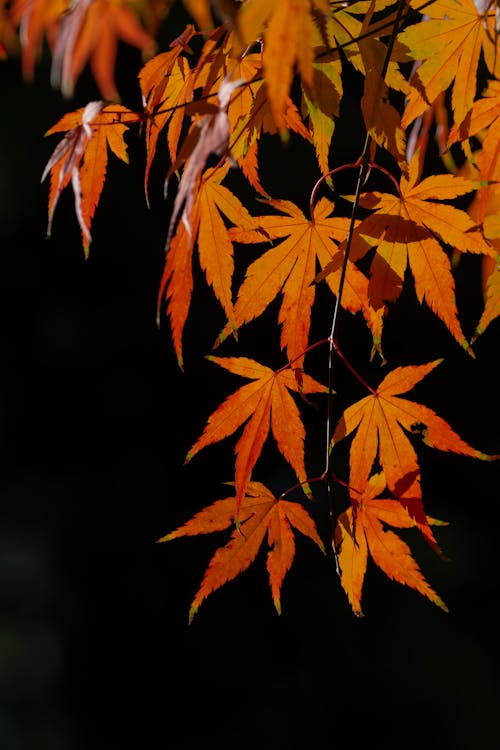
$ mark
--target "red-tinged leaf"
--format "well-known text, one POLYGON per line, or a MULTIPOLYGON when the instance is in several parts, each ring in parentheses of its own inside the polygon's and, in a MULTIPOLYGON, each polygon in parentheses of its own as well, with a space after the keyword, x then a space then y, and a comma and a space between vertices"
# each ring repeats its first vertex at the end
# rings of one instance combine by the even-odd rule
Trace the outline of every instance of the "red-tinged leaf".
POLYGON ((119 40, 124 42, 141 50, 146 57, 152 55, 156 47, 155 41, 141 25, 131 5, 125 0, 91 0, 77 0, 88 8, 78 29, 76 39, 72 29, 63 35, 64 23, 71 23, 71 17, 65 17, 58 34, 58 44, 63 49, 55 51, 53 60, 55 65, 60 53, 62 60, 61 89, 66 97, 72 97, 75 83, 88 61, 92 72, 103 98, 113 101, 119 100, 119 96, 114 79, 114 72, 119 40))
MULTIPOLYGON (((187 454, 186 461, 190 461, 200 450, 231 435, 245 423, 243 431, 236 445, 235 483, 236 489, 237 515, 254 468, 270 430, 276 442, 278 449, 294 470, 306 494, 310 494, 304 460, 304 447, 305 431, 298 408, 289 391, 298 392, 299 387, 292 371, 287 368, 276 372, 248 358, 228 358, 208 357, 212 361, 233 373, 252 380, 226 399, 209 418, 203 433, 187 454)), ((327 392, 326 388, 304 373, 300 392, 306 394, 327 392)))
MULTIPOLYGON (((190 609, 189 618, 190 623, 204 599, 214 591, 240 574, 254 561, 267 533, 268 545, 267 567, 273 599, 277 612, 281 614, 281 590, 283 581, 293 562, 295 555, 294 529, 311 539, 324 553, 324 548, 313 520, 300 504, 275 497, 262 483, 250 482, 241 503, 239 515, 239 529, 235 529, 228 544, 217 550, 208 567, 199 590, 194 599, 190 609)), ((181 537, 216 532, 234 526, 237 520, 236 507, 237 497, 230 497, 216 502, 198 513, 190 521, 158 541, 162 542, 181 537)))
POLYGON ((90 230, 92 221, 104 184, 107 169, 108 147, 124 162, 129 161, 124 137, 128 124, 139 120, 137 115, 121 105, 109 105, 105 108, 102 102, 91 102, 84 108, 65 116, 52 128, 48 131, 47 135, 68 130, 64 138, 56 147, 44 170, 42 182, 50 172, 50 183, 48 233, 50 236, 54 212, 61 193, 71 180, 75 201, 75 210, 82 234, 84 249, 87 254, 91 239, 90 230))
MULTIPOLYGON (((279 321, 282 325, 281 346, 286 350, 287 358, 299 368, 303 366, 303 352, 307 349, 310 324, 310 315, 315 296, 314 280, 316 275, 318 258, 323 266, 335 255, 337 248, 335 241, 340 242, 346 238, 348 227, 348 219, 331 216, 334 206, 325 198, 315 205, 313 220, 308 220, 300 209, 291 202, 272 200, 267 203, 283 215, 255 217, 259 230, 249 231, 245 228, 230 229, 229 236, 239 242, 263 242, 267 238, 271 240, 281 240, 252 263, 247 270, 244 282, 240 288, 234 310, 234 321, 237 328, 259 316, 280 292, 284 296, 279 315, 279 321)), ((221 343, 232 331, 228 324, 219 337, 217 343, 221 343)), ((349 304, 350 299, 347 291, 344 304, 349 304)))
MULTIPOLYGON (((362 617, 361 600, 363 583, 369 555, 388 577, 415 590, 428 598, 444 611, 448 611, 443 601, 429 585, 423 576, 407 544, 392 531, 384 528, 385 523, 397 528, 410 528, 416 524, 397 500, 380 498, 377 496, 385 489, 385 479, 382 473, 371 477, 360 494, 351 495, 355 504, 339 517, 335 533, 341 576, 341 582, 355 614, 362 617)), ((434 523, 433 519, 427 519, 428 523, 434 523)))
POLYGON ((424 365, 396 368, 385 377, 378 389, 346 410, 336 426, 333 438, 334 444, 355 431, 350 451, 350 486, 360 489, 365 486, 376 458, 384 471, 390 491, 397 495, 401 494, 401 482, 406 482, 408 477, 420 477, 420 472, 417 455, 407 433, 420 434, 424 443, 428 446, 483 460, 494 460, 499 456, 489 456, 471 447, 454 432, 448 423, 427 407, 399 397, 414 386, 442 361, 437 360, 424 365))
POLYGON ((23 73, 26 79, 32 80, 35 65, 43 45, 44 36, 46 35, 52 50, 51 82, 54 87, 60 87, 65 98, 70 98, 73 94, 75 84, 85 65, 89 62, 94 77, 104 99, 117 101, 119 97, 114 80, 114 74, 118 45, 121 41, 141 49, 146 56, 152 54, 155 47, 154 39, 141 25, 132 3, 127 0, 79 0, 69 3, 64 0, 17 0, 13 7, 13 17, 22 30, 21 36, 23 63, 23 73))
POLYGON ((15 27, 19 27, 19 40, 21 44, 22 56, 22 68, 23 76, 26 81, 33 81, 35 66, 39 58, 44 42, 45 35, 51 36, 56 33, 59 20, 63 14, 67 11, 69 3, 65 0, 58 2, 51 0, 14 0, 11 7, 11 17, 15 27))

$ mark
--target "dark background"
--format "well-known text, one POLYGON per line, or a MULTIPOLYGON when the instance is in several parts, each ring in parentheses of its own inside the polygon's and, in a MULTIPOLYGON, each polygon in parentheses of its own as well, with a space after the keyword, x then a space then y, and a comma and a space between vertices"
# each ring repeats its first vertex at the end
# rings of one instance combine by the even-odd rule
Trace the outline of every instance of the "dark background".
MULTIPOLYGON (((298 538, 296 564, 284 582, 282 617, 275 614, 268 586, 263 552, 249 571, 211 596, 188 628, 186 613, 218 539, 186 539, 159 546, 154 542, 225 492, 222 482, 231 479, 233 439, 205 450, 186 467, 182 460, 216 405, 241 382, 205 361, 223 318, 196 268, 198 288, 186 332, 186 372, 177 367, 166 327, 156 329, 155 309, 169 209, 162 201, 160 169, 148 211, 143 194, 143 146, 132 133, 129 168, 110 156, 110 173, 95 220, 90 260, 84 261, 70 193, 63 196, 56 212, 52 239, 45 240, 47 188, 39 179, 56 140, 42 134, 67 111, 99 97, 87 72, 80 81, 74 102, 66 103, 48 86, 48 61, 45 53, 33 84, 23 85, 17 58, 0 64, 4 108, 0 123, 1 302, 2 306, 0 580, 0 747, 4 750, 94 750, 215 747, 292 749, 355 746, 374 741, 388 747, 492 748, 498 744, 498 628, 495 611, 498 588, 497 526, 500 519, 497 466, 420 448, 427 513, 451 522, 437 533, 450 562, 439 560, 415 535, 407 536, 425 575, 450 607, 449 615, 371 567, 366 576, 363 619, 354 618, 332 567, 307 540, 298 538)), ((471 444, 486 452, 498 452, 497 322, 477 343, 473 362, 426 309, 417 309, 410 284, 387 326, 385 348, 390 367, 445 357, 445 361, 412 395, 438 411, 471 444)), ((305 204, 316 177, 307 149, 293 140, 286 150, 275 139, 276 155, 263 158, 263 181, 278 195, 305 204)), ((457 271, 459 311, 466 335, 472 332, 482 310, 478 259, 464 258, 457 271)), ((361 323, 344 317, 338 335, 346 354, 373 383, 382 377, 378 364, 366 365, 370 343, 361 323)), ((278 343, 269 323, 242 335, 242 353, 277 365, 278 343)), ((138 107, 138 93, 130 72, 140 68, 139 55, 122 48, 117 73, 125 104, 138 107)), ((354 112, 346 96, 344 136, 339 123, 334 161, 356 158, 360 146, 352 136, 354 112)), ((279 492, 292 478, 270 448, 255 475, 279 492)), ((338 412, 363 394, 341 367, 337 368, 338 412)), ((322 470, 323 428, 309 416, 314 429, 309 446, 311 473, 322 470)), ((318 336, 328 335, 330 307, 320 305, 314 321, 318 336)), ((310 361, 325 382, 326 352, 310 361)), ((165 29, 168 40, 180 31, 165 29)))

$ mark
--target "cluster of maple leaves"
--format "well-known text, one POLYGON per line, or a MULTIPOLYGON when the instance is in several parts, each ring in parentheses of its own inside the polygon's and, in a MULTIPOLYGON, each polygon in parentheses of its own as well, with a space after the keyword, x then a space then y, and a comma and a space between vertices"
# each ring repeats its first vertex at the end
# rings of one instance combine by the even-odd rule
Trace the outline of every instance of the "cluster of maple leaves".
MULTIPOLYGON (((499 314, 500 184, 500 78, 496 4, 479 0, 396 1, 270 0, 183 0, 192 21, 165 51, 156 52, 154 38, 161 23, 168 24, 169 0, 16 0, 0 7, 0 38, 8 53, 19 39, 24 75, 30 77, 45 37, 52 51, 52 81, 69 99, 82 68, 89 62, 103 98, 63 117, 47 134, 63 134, 43 174, 49 177, 49 234, 59 196, 71 182, 85 253, 90 249, 92 222, 107 175, 109 151, 126 163, 128 131, 134 126, 147 145, 144 184, 147 199, 151 169, 161 140, 169 147, 165 184, 177 179, 158 303, 159 318, 166 312, 178 361, 183 366, 183 334, 193 292, 193 255, 196 249, 200 265, 228 321, 215 340, 218 346, 280 298, 278 317, 284 366, 277 371, 246 357, 209 357, 214 363, 247 380, 218 407, 186 457, 189 461, 201 450, 242 430, 236 445, 232 495, 210 505, 163 540, 231 529, 230 542, 216 550, 191 607, 191 619, 206 596, 250 566, 267 537, 267 566, 274 603, 279 612, 282 582, 295 557, 295 530, 310 538, 323 552, 334 550, 343 587, 355 613, 360 614, 363 582, 369 557, 391 578, 420 592, 445 610, 445 604, 425 580, 407 545, 392 529, 417 528, 432 547, 440 551, 431 526, 439 523, 425 514, 416 439, 435 448, 485 460, 493 459, 468 445, 433 410, 403 397, 440 361, 392 369, 376 388, 365 383, 367 396, 347 408, 329 432, 325 473, 318 479, 331 484, 334 449, 339 442, 350 437, 349 476, 341 479, 349 494, 349 508, 338 517, 333 533, 320 534, 308 510, 312 479, 307 473, 302 413, 313 393, 332 398, 332 384, 320 384, 307 373, 307 353, 321 342, 311 341, 310 329, 317 284, 325 283, 342 309, 361 316, 371 332, 374 352, 382 357, 383 323, 411 276, 419 303, 426 303, 458 343, 473 356, 473 342, 499 314), (317 194, 337 173, 330 166, 346 66, 352 66, 365 81, 359 104, 368 139, 358 162, 340 167, 359 171, 360 178, 351 214, 342 216, 331 199, 317 194), (278 134, 285 140, 290 130, 311 144, 322 177, 311 191, 309 215, 289 200, 272 198, 262 184, 259 173, 259 148, 264 138, 278 134), (459 252, 483 255, 485 307, 472 341, 466 340, 458 317, 451 257, 459 252), (138 76, 144 106, 138 113, 119 103, 113 75, 118 41, 138 46, 147 59, 138 76), (270 436, 298 479, 277 498, 253 476, 264 445, 270 436), (253 215, 230 187, 233 170, 241 172, 263 207, 262 215, 253 215), (232 283, 240 244, 261 249, 234 296, 232 283), (422 177, 430 131, 434 130, 442 153, 443 172, 422 177), (372 169, 386 175, 389 192, 369 191, 366 178, 372 169), (450 204, 459 195, 470 197, 467 211, 450 204), (376 161, 381 151, 394 163, 391 172, 376 161), (288 499, 292 489, 305 492, 304 502, 288 499), (479 68, 485 70, 486 89, 478 91, 479 68), (458 166, 450 154, 459 144, 463 158, 458 166)), ((326 342, 336 356, 335 323, 326 342)))

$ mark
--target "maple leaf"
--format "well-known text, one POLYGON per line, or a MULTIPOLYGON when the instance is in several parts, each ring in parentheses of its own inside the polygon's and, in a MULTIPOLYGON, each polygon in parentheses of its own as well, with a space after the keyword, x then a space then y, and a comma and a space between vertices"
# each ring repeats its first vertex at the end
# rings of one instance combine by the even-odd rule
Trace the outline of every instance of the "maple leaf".
POLYGON ((142 27, 130 3, 123 0, 76 0, 70 7, 70 11, 61 18, 53 53, 51 80, 53 86, 59 86, 65 98, 72 98, 75 83, 85 66, 89 61, 92 73, 103 98, 112 101, 118 101, 120 97, 114 80, 114 74, 119 40, 124 42, 141 50, 146 58, 151 56, 156 48, 156 43, 149 33, 142 27))
POLYGON ((57 32, 57 27, 62 14, 66 12, 69 6, 69 0, 15 0, 12 5, 11 16, 15 27, 19 27, 19 36, 22 52, 22 71, 24 79, 28 81, 33 80, 35 65, 43 45, 44 38, 46 34, 52 38, 57 32))
POLYGON ((481 97, 474 102, 465 120, 458 124, 454 124, 449 133, 448 140, 449 146, 459 141, 463 141, 475 135, 481 131, 487 128, 497 119, 500 114, 500 81, 494 80, 490 80, 481 97))
MULTIPOLYGON (((298 408, 289 391, 299 392, 299 386, 293 373, 288 367, 275 371, 251 359, 244 357, 220 358, 209 355, 208 359, 233 373, 252 380, 226 399, 209 418, 203 433, 188 452, 186 462, 202 449, 229 436, 246 422, 243 432, 235 447, 236 459, 235 467, 236 511, 237 516, 255 465, 271 428, 278 449, 294 470, 306 494, 310 495, 304 460, 304 447, 305 431, 298 408)), ((304 373, 300 389, 301 394, 325 393, 328 389, 304 373)))
POLYGON ((208 31, 212 29, 214 25, 214 21, 212 13, 212 3, 208 0, 183 0, 183 3, 186 9, 196 23, 199 29, 203 31, 208 31))
POLYGON ((146 103, 145 110, 147 117, 145 132, 146 147, 147 153, 144 182, 146 197, 148 197, 148 185, 150 171, 155 154, 159 137, 163 129, 168 126, 167 142, 171 160, 175 162, 177 155, 177 148, 185 116, 184 105, 193 100, 192 77, 191 70, 185 57, 178 57, 183 47, 179 44, 175 46, 173 50, 156 56, 143 67, 139 75, 142 95, 146 103))
POLYGON ((486 294, 485 307, 475 331, 472 342, 476 340, 485 330, 489 326, 492 321, 500 316, 500 260, 497 259, 496 264, 487 279, 486 286, 486 294))
POLYGON ((229 164, 220 169, 206 169, 190 210, 190 223, 179 222, 176 232, 169 245, 158 296, 158 312, 165 295, 168 301, 167 310, 170 320, 174 345, 179 365, 183 367, 182 336, 188 314, 193 286, 192 271, 192 255, 196 240, 198 241, 199 259, 207 280, 224 310, 228 320, 234 321, 234 314, 231 291, 231 285, 234 267, 233 246, 223 216, 232 223, 250 229, 256 226, 255 221, 234 194, 221 183, 228 173, 229 164))
MULTIPOLYGON (((258 177, 257 162, 258 140, 264 133, 273 135, 279 132, 273 116, 266 86, 260 81, 253 85, 254 99, 246 118, 241 119, 232 135, 230 143, 230 151, 241 167, 243 172, 251 184, 258 192, 267 197, 267 193, 261 185, 258 177)), ((282 121, 286 129, 295 132, 308 141, 311 141, 311 134, 302 119, 299 110, 290 97, 286 97, 282 117, 282 121)))
MULTIPOLYGON (((465 122, 459 127, 454 126, 449 133, 448 142, 450 146, 459 140, 468 160, 465 165, 469 165, 469 173, 474 172, 475 177, 485 186, 477 192, 468 210, 469 215, 479 224, 483 222, 487 216, 491 217, 498 213, 500 202, 500 156, 498 146, 500 135, 500 82, 491 81, 485 91, 484 96, 475 102, 465 122), (481 148, 473 153, 468 139, 481 133, 481 148)), ((490 239, 495 236, 491 234, 490 239)))
POLYGON ((107 169, 108 147, 124 162, 128 162, 127 148, 124 139, 124 135, 130 122, 138 122, 138 116, 122 105, 109 105, 105 108, 103 102, 97 101, 88 104, 83 108, 66 115, 45 134, 68 131, 61 142, 57 145, 46 166, 42 176, 42 182, 50 172, 48 236, 50 236, 54 212, 60 196, 65 187, 71 182, 75 201, 75 210, 81 231, 85 253, 87 254, 91 239, 90 230, 91 224, 104 184, 107 169), (125 124, 121 119, 126 115, 128 119, 125 124))
POLYGON ((229 142, 230 126, 226 110, 233 92, 242 82, 238 80, 234 81, 226 78, 220 85, 218 91, 218 108, 215 113, 205 115, 194 125, 183 144, 176 160, 171 166, 166 180, 186 162, 182 174, 177 191, 169 225, 167 240, 167 248, 170 241, 177 219, 182 210, 182 219, 189 233, 192 231, 190 219, 195 199, 197 183, 211 153, 222 158, 227 154, 229 142))
MULTIPOLYGON (((451 102, 455 124, 460 125, 469 113, 476 94, 478 64, 482 52, 489 72, 494 76, 498 75, 496 47, 495 13, 488 13, 487 8, 479 10, 473 0, 439 0, 425 7, 426 19, 404 30, 398 37, 400 44, 407 46, 410 56, 418 62, 410 79, 411 90, 402 120, 404 129, 436 100, 437 96, 453 84, 451 102)), ((412 0, 411 5, 418 8, 418 0, 412 0)))
MULTIPOLYGON (((345 240, 349 224, 347 218, 331 216, 335 205, 323 197, 314 207, 312 220, 307 219, 302 211, 292 202, 280 200, 271 200, 266 203, 284 215, 253 217, 258 229, 234 228, 229 231, 229 236, 237 242, 246 243, 264 242, 265 238, 282 240, 265 252, 248 267, 244 281, 239 290, 234 309, 234 323, 237 328, 259 316, 279 293, 283 293, 283 300, 279 314, 279 321, 282 325, 281 347, 286 349, 287 357, 299 369, 302 365, 304 352, 308 344, 311 310, 315 296, 314 280, 317 272, 316 262, 325 267, 337 253, 336 241, 345 240)), ((362 308, 363 302, 359 297, 359 278, 363 275, 350 263, 345 294, 342 299, 343 306, 353 312, 362 308)), ((227 325, 217 339, 216 345, 220 344, 232 331, 227 325)), ((328 282, 335 291, 338 278, 331 277, 328 282)))
MULTIPOLYGON (((423 576, 407 544, 391 530, 384 529, 385 525, 405 529, 413 527, 415 522, 400 503, 394 499, 377 497, 385 490, 385 478, 382 472, 371 476, 366 483, 362 492, 352 496, 353 505, 339 517, 335 532, 335 538, 341 575, 341 582, 355 615, 362 616, 361 601, 363 584, 369 555, 375 563, 389 578, 412 588, 428 598, 444 611, 448 611, 443 601, 429 585, 423 576)), ((432 519, 427 519, 429 523, 442 524, 432 519)))
POLYGON ((17 0, 14 6, 14 15, 23 30, 21 37, 23 49, 23 70, 26 78, 32 79, 35 60, 42 45, 44 33, 48 34, 53 51, 51 78, 52 85, 60 88, 66 99, 73 96, 75 82, 86 64, 90 61, 91 70, 104 99, 118 101, 119 97, 114 80, 114 70, 119 40, 141 49, 146 56, 152 54, 155 47, 154 39, 141 25, 130 3, 123 0, 75 0, 71 4, 65 0, 17 0))
POLYGON ((413 494, 412 503, 407 506, 413 518, 422 521, 419 493, 415 494, 415 483, 419 480, 420 472, 417 454, 407 434, 421 434, 423 443, 428 446, 487 461, 494 460, 499 456, 489 456, 471 447, 451 428, 447 422, 426 406, 399 397, 409 391, 443 360, 436 360, 423 365, 399 367, 389 373, 376 390, 345 410, 334 431, 332 446, 355 431, 350 450, 350 487, 361 490, 365 486, 376 459, 385 475, 389 490, 402 500, 413 494))
MULTIPOLYGON (((472 352, 459 323, 455 297, 455 287, 450 260, 437 237, 459 251, 494 256, 495 252, 469 215, 453 206, 439 203, 432 199, 448 200, 478 189, 480 182, 449 174, 435 175, 418 182, 420 152, 416 151, 410 162, 408 178, 402 175, 399 196, 375 191, 362 197, 361 204, 366 208, 375 209, 374 213, 361 221, 356 229, 350 256, 353 261, 359 260, 366 252, 369 246, 375 246, 375 253, 370 269, 369 300, 375 310, 387 311, 386 303, 397 301, 402 289, 407 264, 412 273, 419 302, 425 301, 459 343, 472 355, 472 352)), ((333 266, 326 266, 319 278, 325 277, 333 266)))
MULTIPOLYGON (((240 528, 233 531, 229 543, 217 549, 207 569, 200 587, 190 607, 189 616, 190 624, 204 599, 214 591, 246 570, 255 559, 267 533, 268 544, 267 567, 272 595, 277 612, 281 614, 281 590, 284 577, 290 569, 295 557, 294 528, 309 538, 324 552, 324 547, 312 518, 300 504, 275 497, 262 483, 253 481, 248 484, 240 509, 240 528)), ((217 501, 197 514, 185 524, 158 541, 163 542, 179 537, 210 533, 234 527, 236 520, 236 496, 217 501)))
POLYGON ((247 0, 241 7, 235 18, 235 22, 239 43, 235 37, 234 55, 239 56, 245 48, 260 38, 264 37, 263 50, 263 68, 273 117, 277 126, 281 129, 287 128, 283 115, 289 95, 294 71, 295 63, 302 78, 309 87, 313 85, 313 47, 315 36, 315 26, 314 11, 328 15, 330 11, 328 2, 324 0, 280 0, 280 2, 265 0, 247 0))
POLYGON ((309 116, 309 123, 312 133, 312 138, 316 151, 319 166, 324 175, 329 171, 329 158, 330 148, 335 126, 335 119, 339 116, 341 99, 343 94, 341 61, 338 53, 334 53, 328 60, 323 60, 313 63, 313 83, 311 88, 303 81, 302 86, 303 95, 302 104, 302 110, 303 116, 309 116))
MULTIPOLYGON (((485 302, 485 307, 472 338, 471 344, 481 335, 494 319, 500 316, 500 219, 497 208, 495 213, 487 214, 484 220, 484 229, 485 235, 491 242, 499 254, 495 259, 488 258, 489 264, 483 264, 483 283, 485 302)), ((498 204, 499 192, 495 192, 496 204, 498 204)))
POLYGON ((406 173, 407 167, 405 153, 405 138, 399 113, 389 102, 389 88, 381 72, 384 66, 386 55, 386 48, 376 39, 364 37, 369 30, 375 5, 372 1, 362 24, 358 44, 364 72, 364 91, 361 101, 361 108, 367 131, 375 143, 389 151, 393 156, 402 170, 406 173))

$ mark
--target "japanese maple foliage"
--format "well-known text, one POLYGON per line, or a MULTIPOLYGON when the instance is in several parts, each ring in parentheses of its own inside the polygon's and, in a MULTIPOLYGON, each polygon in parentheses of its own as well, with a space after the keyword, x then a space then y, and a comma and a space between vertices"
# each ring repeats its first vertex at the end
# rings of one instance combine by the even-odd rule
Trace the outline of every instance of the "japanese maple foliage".
POLYGON ((369 558, 392 580, 415 589, 443 610, 447 610, 413 558, 410 547, 394 530, 414 528, 435 551, 443 554, 435 534, 440 522, 428 516, 422 492, 421 445, 485 461, 497 458, 469 445, 434 411, 406 394, 434 370, 440 360, 403 366, 384 361, 384 327, 405 287, 414 288, 416 305, 427 305, 465 355, 475 356, 474 343, 486 329, 492 329, 500 311, 500 58, 496 4, 487 0, 360 0, 352 3, 325 0, 183 0, 190 21, 181 34, 173 32, 167 49, 156 50, 154 39, 160 24, 169 31, 168 0, 16 0, 12 6, 0 5, 0 42, 15 55, 13 40, 18 30, 25 77, 31 76, 45 37, 53 53, 52 82, 71 98, 81 70, 89 64, 104 99, 67 114, 47 132, 61 134, 43 177, 49 175, 49 234, 60 194, 71 183, 85 252, 90 251, 91 228, 108 169, 109 150, 126 163, 128 138, 143 138, 145 200, 149 200, 151 168, 161 158, 167 191, 176 190, 165 243, 165 269, 158 290, 158 324, 167 317, 178 364, 184 366, 184 331, 195 289, 193 264, 196 258, 227 323, 214 332, 214 345, 238 347, 238 331, 264 317, 282 364, 276 369, 241 352, 237 356, 208 356, 213 363, 246 380, 221 402, 188 452, 186 461, 196 461, 196 453, 237 434, 234 464, 220 478, 232 487, 228 497, 210 503, 182 526, 159 540, 230 530, 230 539, 217 548, 190 609, 190 621, 208 595, 243 572, 267 544, 267 570, 276 611, 280 612, 282 581, 295 560, 295 531, 308 538, 335 560, 341 584, 355 614, 360 615, 363 583, 369 558), (308 212, 286 197, 273 195, 262 178, 262 145, 280 149, 290 136, 303 140, 320 178, 303 189, 308 212), (484 308, 472 338, 464 333, 457 304, 455 265, 463 253, 482 255, 484 308), (377 384, 366 383, 349 362, 349 344, 344 352, 337 345, 340 309, 368 328, 373 343, 371 355, 384 366, 377 384), (361 82, 356 103, 365 135, 358 159, 344 164, 336 147, 347 74, 361 82), (113 77, 118 39, 143 50, 144 64, 137 77, 143 104, 139 112, 120 104, 113 77), (297 480, 281 488, 277 496, 259 480, 259 462, 265 445, 271 442, 297 480), (336 392, 337 419, 332 406, 336 385, 332 363, 340 357, 366 391, 357 403, 347 404, 336 392), (324 472, 312 477, 308 469, 307 428, 315 419, 319 435, 327 424, 324 472), (313 339, 312 317, 320 288, 332 298, 333 318, 326 322, 325 337, 313 339), (327 487, 329 528, 318 528, 311 506, 316 487, 327 487), (334 203, 332 189, 340 172, 353 173, 356 190, 334 203), (325 352, 323 383, 309 373, 309 352, 325 352), (348 474, 340 476, 335 457, 340 443, 350 441, 348 474), (431 136, 442 160, 430 159, 431 136), (336 506, 333 487, 345 498, 336 506))

